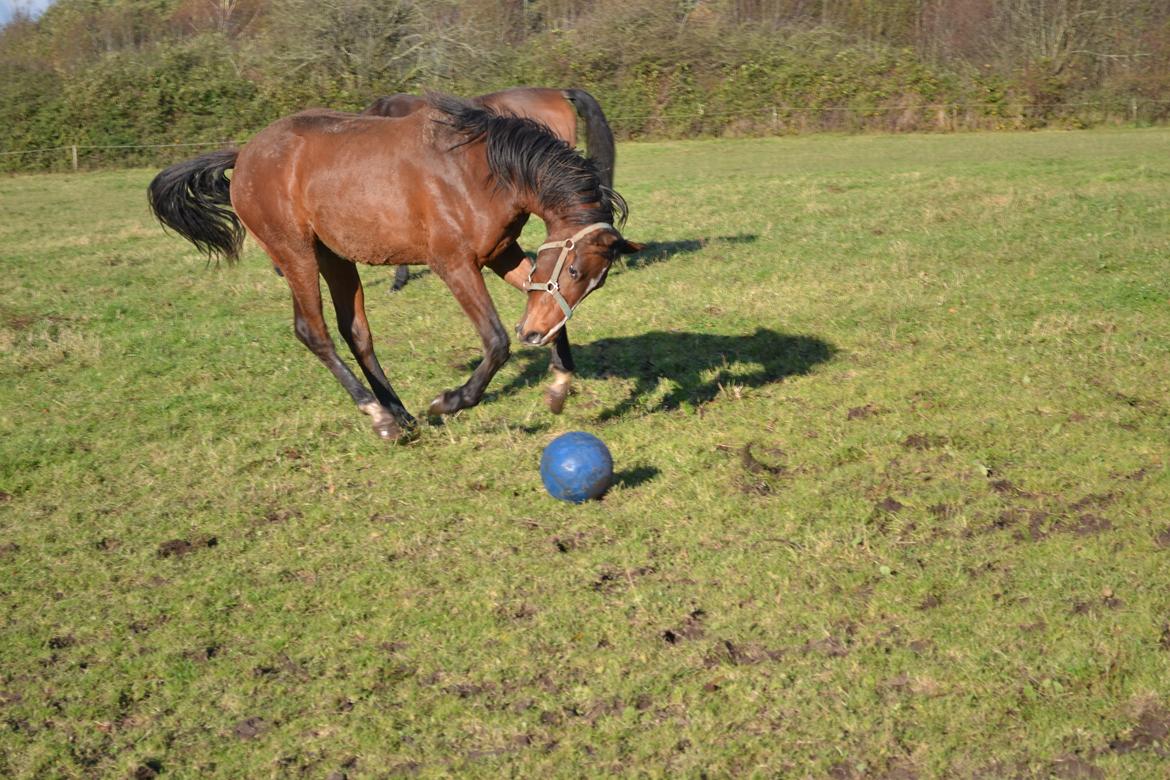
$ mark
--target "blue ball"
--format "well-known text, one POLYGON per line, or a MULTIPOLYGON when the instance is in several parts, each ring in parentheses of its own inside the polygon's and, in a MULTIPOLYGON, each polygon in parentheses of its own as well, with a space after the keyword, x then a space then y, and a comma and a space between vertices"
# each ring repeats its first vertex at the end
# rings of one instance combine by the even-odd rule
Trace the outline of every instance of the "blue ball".
POLYGON ((595 436, 584 432, 570 432, 555 438, 543 451, 540 464, 540 474, 545 487, 552 497, 572 503, 579 503, 600 497, 610 487, 613 477, 613 463, 611 455, 605 444, 595 436))

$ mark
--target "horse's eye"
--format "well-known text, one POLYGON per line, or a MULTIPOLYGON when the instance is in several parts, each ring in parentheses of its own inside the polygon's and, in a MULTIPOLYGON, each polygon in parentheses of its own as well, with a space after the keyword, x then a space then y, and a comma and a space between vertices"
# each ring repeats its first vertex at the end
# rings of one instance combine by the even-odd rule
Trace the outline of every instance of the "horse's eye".
POLYGON ((579 274, 578 270, 576 269, 575 265, 571 265, 569 268, 570 277, 575 280, 578 278, 579 274))

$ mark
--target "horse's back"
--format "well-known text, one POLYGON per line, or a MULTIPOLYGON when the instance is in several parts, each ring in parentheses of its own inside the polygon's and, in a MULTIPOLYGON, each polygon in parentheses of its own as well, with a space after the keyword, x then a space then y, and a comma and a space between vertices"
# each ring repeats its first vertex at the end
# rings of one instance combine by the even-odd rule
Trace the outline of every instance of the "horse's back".
POLYGON ((233 175, 231 193, 234 208, 249 229, 265 243, 269 237, 310 242, 316 237, 345 257, 367 263, 419 262, 398 243, 417 243, 418 224, 426 202, 420 189, 424 179, 434 189, 436 181, 450 175, 450 161, 436 152, 430 113, 423 110, 398 120, 319 109, 309 109, 274 122, 251 139, 240 152, 233 175))
POLYGON ((475 98, 475 102, 499 113, 505 113, 532 119, 546 125, 557 136, 571 145, 576 145, 577 115, 561 89, 540 87, 517 87, 486 94, 475 98))

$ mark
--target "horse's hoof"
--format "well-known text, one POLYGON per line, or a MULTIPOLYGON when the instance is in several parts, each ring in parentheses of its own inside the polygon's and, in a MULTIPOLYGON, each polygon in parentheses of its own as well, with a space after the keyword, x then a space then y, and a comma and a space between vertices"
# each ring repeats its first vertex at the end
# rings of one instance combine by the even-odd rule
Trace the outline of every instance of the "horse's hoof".
POLYGON ((404 435, 404 431, 395 423, 383 420, 377 421, 372 425, 375 431, 381 439, 391 442, 396 442, 402 439, 404 435))
POLYGON ((432 401, 428 409, 428 415, 435 417, 439 417, 447 414, 451 414, 459 410, 458 399, 458 392, 449 390, 443 392, 432 401))
POLYGON ((558 415, 562 413, 568 394, 568 387, 560 385, 553 385, 546 388, 544 395, 545 402, 551 413, 558 415))

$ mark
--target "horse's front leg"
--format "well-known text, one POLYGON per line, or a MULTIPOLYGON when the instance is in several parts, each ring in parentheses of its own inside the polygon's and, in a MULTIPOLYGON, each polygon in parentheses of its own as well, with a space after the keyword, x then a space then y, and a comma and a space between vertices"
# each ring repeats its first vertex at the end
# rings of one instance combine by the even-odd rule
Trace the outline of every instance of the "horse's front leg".
POLYGON ((509 358, 509 339, 488 292, 481 272, 475 264, 468 262, 449 267, 433 266, 433 270, 442 278, 478 331, 483 344, 484 357, 465 384, 457 388, 444 391, 432 401, 428 410, 430 415, 450 414, 461 409, 472 407, 479 403, 487 385, 498 370, 509 358))
MULTIPOLYGON (((575 369, 566 327, 562 326, 552 344, 550 365, 554 380, 546 389, 544 395, 545 403, 553 414, 560 414, 570 392, 572 376, 575 369)), ((489 264, 490 268, 508 283, 522 291, 528 277, 529 261, 517 243, 513 242, 503 253, 489 264)))
POLYGON ((551 359, 550 364, 553 377, 553 382, 546 389, 544 395, 545 401, 552 414, 560 414, 571 389, 572 374, 575 370, 575 366, 571 352, 566 326, 562 326, 551 347, 551 359))

